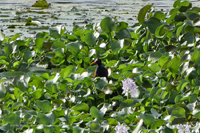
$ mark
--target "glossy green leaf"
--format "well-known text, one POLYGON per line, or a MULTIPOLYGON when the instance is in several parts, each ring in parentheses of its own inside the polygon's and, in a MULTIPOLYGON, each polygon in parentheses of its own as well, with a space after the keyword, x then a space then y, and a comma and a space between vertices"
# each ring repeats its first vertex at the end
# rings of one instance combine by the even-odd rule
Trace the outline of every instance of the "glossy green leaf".
POLYGON ((71 65, 70 65, 65 68, 61 69, 61 70, 60 74, 64 77, 62 78, 65 78, 71 75, 75 70, 75 66, 71 65))
POLYGON ((189 81, 182 79, 184 80, 179 80, 179 85, 177 86, 177 90, 182 91, 183 91, 184 87, 188 84, 189 84, 189 81))
POLYGON ((169 70, 173 73, 177 73, 180 68, 180 57, 175 57, 169 62, 168 66, 169 70))
POLYGON ((119 39, 131 38, 131 35, 129 31, 125 28, 123 29, 122 29, 116 32, 116 37, 119 39))
POLYGON ((138 14, 138 18, 137 18, 139 22, 139 23, 143 24, 144 22, 147 11, 153 6, 151 5, 147 5, 145 6, 141 9, 140 10, 138 14))
POLYGON ((23 60, 26 62, 31 58, 35 56, 35 54, 36 56, 35 51, 25 51, 24 53, 23 60))
POLYGON ((185 114, 185 109, 181 107, 179 107, 175 108, 172 112, 172 116, 176 117, 177 118, 185 118, 186 117, 185 114))
POLYGON ((122 108, 134 106, 135 102, 134 104, 134 100, 130 99, 126 99, 128 100, 125 100, 121 103, 120 108, 122 108))
POLYGON ((47 114, 38 113, 37 116, 37 123, 40 124, 46 125, 50 125, 54 123, 56 117, 55 116, 53 113, 47 114))
POLYGON ((165 47, 166 52, 176 52, 178 50, 176 46, 172 45, 169 45, 165 47))
POLYGON ((80 42, 71 42, 67 44, 66 45, 66 46, 70 52, 74 55, 76 55, 80 52, 80 48, 81 48, 80 42))
POLYGON ((200 49, 195 49, 195 50, 192 55, 191 60, 192 61, 196 64, 200 64, 200 49))
POLYGON ((89 108, 88 104, 84 103, 80 103, 82 104, 77 104, 71 108, 74 110, 77 111, 83 111, 87 112, 89 109, 89 108))
POLYGON ((50 29, 52 28, 49 29, 50 35, 51 36, 56 39, 61 37, 60 36, 60 35, 56 29, 50 29))
POLYGON ((100 24, 102 30, 105 32, 109 33, 114 29, 115 25, 114 21, 111 19, 113 18, 107 17, 103 19, 100 24))
POLYGON ((102 78, 98 79, 98 80, 95 84, 96 87, 100 89, 102 89, 108 82, 106 78, 102 78))
POLYGON ((160 37, 158 38, 163 38, 166 34, 168 31, 168 29, 166 25, 162 25, 158 27, 157 27, 155 32, 155 36, 160 37))
POLYGON ((4 52, 9 56, 12 54, 13 50, 13 45, 11 44, 7 44, 4 48, 4 52))
POLYGON ((159 72, 161 68, 160 67, 160 66, 156 64, 158 63, 151 63, 149 66, 150 69, 154 72, 159 72))
POLYGON ((35 99, 39 99, 42 95, 43 94, 42 90, 35 90, 32 95, 33 95, 34 100, 35 99))
POLYGON ((65 43, 61 42, 55 42, 54 44, 53 42, 52 49, 62 48, 65 48, 65 46, 66 48, 65 43))
POLYGON ((12 125, 19 125, 20 123, 20 116, 16 113, 12 113, 8 115, 6 114, 3 116, 4 120, 6 123, 10 123, 12 125))
POLYGON ((24 75, 24 73, 22 72, 2 72, 1 75, 1 77, 12 77, 24 75))
POLYGON ((111 48, 113 51, 118 50, 124 47, 124 39, 120 40, 118 40, 111 44, 111 48))
POLYGON ((22 106, 23 106, 23 103, 19 102, 17 102, 12 105, 12 109, 17 109, 22 106))
POLYGON ((200 119, 200 112, 197 112, 194 116, 195 118, 200 119))
POLYGON ((61 58, 64 58, 65 54, 64 53, 64 48, 58 48, 54 51, 55 53, 55 55, 61 58))
POLYGON ((102 132, 103 128, 104 127, 99 126, 101 125, 97 123, 92 123, 90 126, 90 130, 94 132, 102 132))
POLYGON ((41 109, 43 113, 47 113, 51 111, 52 107, 51 103, 47 100, 42 100, 44 101, 37 100, 35 104, 37 107, 41 109))
POLYGON ((103 119, 104 113, 96 108, 95 106, 92 106, 90 109, 91 116, 95 118, 97 118, 101 120, 103 119))
MULTIPOLYGON (((161 25, 162 25, 162 24, 159 19, 158 19, 154 17, 151 17, 147 20, 143 22, 148 26, 148 28, 152 34, 155 34, 157 28, 161 25)), ((167 29, 163 29, 165 30, 167 29)), ((167 31, 163 31, 165 32, 167 31)), ((161 33, 162 33, 162 32, 161 31, 161 33)))
POLYGON ((2 83, 0 83, 0 98, 4 98, 5 96, 7 91, 4 84, 2 83))
POLYGON ((145 121, 143 122, 147 125, 150 125, 154 124, 155 120, 154 116, 151 114, 144 114, 139 116, 145 121))
POLYGON ((96 38, 93 33, 89 33, 85 34, 85 40, 86 44, 87 44, 91 46, 95 46, 96 42, 96 38))
POLYGON ((159 60, 159 58, 163 55, 159 52, 154 52, 151 54, 150 55, 148 58, 149 62, 150 60, 154 63, 159 60))
POLYGON ((45 38, 36 38, 35 42, 37 47, 42 48, 45 38))

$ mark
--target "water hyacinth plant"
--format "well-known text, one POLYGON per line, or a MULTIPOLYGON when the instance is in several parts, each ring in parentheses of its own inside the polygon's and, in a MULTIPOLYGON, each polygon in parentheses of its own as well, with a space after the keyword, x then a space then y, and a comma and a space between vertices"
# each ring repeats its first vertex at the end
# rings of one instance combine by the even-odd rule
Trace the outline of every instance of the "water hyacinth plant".
POLYGON ((137 89, 138 87, 133 80, 134 79, 128 78, 123 80, 122 79, 123 87, 122 85, 123 92, 121 93, 126 95, 124 96, 128 96, 128 94, 130 94, 132 98, 136 98, 139 94, 139 90, 137 89))
POLYGON ((115 128, 116 133, 128 133, 128 126, 127 128, 126 124, 122 123, 124 124, 120 124, 120 122, 118 122, 118 124, 115 128))
POLYGON ((186 124, 182 125, 183 124, 178 125, 177 130, 178 128, 178 133, 190 133, 190 131, 191 125, 188 125, 188 121, 186 124))
POLYGON ((20 33, 16 33, 14 36, 8 37, 3 35, 2 31, 0 31, 0 126, 0 132, 23 132, 44 133, 51 132, 82 133, 112 133, 116 132, 155 133, 199 132, 199 123, 194 126, 200 119, 200 107, 199 103, 200 95, 200 24, 200 8, 196 7, 192 8, 191 2, 177 0, 174 4, 172 10, 168 13, 151 9, 152 5, 147 5, 140 10, 138 16, 138 23, 133 26, 128 26, 127 22, 119 22, 115 19, 108 17, 104 18, 99 25, 95 24, 90 24, 85 27, 81 27, 75 26, 72 32, 67 32, 65 28, 49 29, 50 32, 43 32, 39 33, 34 38, 22 38, 20 33), (91 66, 92 59, 100 57, 102 62, 109 71, 108 80, 104 77, 94 79, 94 73, 97 66, 91 66), (185 125, 178 125, 182 123, 188 123, 185 125))

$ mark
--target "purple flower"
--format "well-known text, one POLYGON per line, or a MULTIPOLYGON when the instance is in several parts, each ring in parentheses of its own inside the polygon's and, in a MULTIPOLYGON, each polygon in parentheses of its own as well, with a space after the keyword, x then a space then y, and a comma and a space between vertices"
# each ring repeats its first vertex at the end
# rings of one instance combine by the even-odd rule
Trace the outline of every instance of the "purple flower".
POLYGON ((189 129, 191 128, 190 124, 189 126, 187 121, 186 125, 184 125, 180 124, 177 128, 178 129, 178 133, 190 133, 190 130, 189 129))
POLYGON ((127 79, 122 80, 123 86, 122 85, 123 92, 121 93, 126 95, 124 96, 128 96, 128 93, 130 93, 131 97, 135 98, 136 97, 138 96, 139 92, 137 88, 138 87, 135 83, 131 78, 127 78, 127 79))
POLYGON ((123 123, 121 126, 119 121, 118 124, 115 128, 116 133, 128 133, 128 126, 127 128, 126 124, 123 123))

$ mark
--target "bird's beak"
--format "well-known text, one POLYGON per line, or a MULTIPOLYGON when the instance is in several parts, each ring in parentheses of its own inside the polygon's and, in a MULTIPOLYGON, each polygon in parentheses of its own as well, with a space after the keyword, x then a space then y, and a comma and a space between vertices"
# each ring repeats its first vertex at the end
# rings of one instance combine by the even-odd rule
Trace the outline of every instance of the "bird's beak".
POLYGON ((91 65, 97 63, 95 61, 91 63, 91 65))

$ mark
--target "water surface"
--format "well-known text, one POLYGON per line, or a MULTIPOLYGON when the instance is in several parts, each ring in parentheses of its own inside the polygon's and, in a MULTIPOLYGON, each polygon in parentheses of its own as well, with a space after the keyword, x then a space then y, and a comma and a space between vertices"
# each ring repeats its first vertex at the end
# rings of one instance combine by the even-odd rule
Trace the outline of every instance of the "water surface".
MULTIPOLYGON (((62 25, 66 27, 68 31, 71 31, 74 25, 84 26, 89 23, 97 23, 101 21, 105 16, 109 16, 114 17, 118 20, 127 22, 130 26, 137 22, 137 15, 140 9, 144 6, 148 4, 153 4, 156 10, 161 10, 168 11, 173 7, 174 0, 47 0, 48 3, 51 3, 51 7, 47 9, 36 8, 30 7, 36 2, 32 0, 22 0, 18 1, 14 0, 0 0, 0 29, 3 30, 3 33, 9 36, 20 32, 24 34, 25 36, 29 37, 34 36, 37 32, 44 31, 48 31, 48 27, 54 27, 58 25, 62 25), (39 26, 26 26, 27 20, 30 16, 39 26)), ((199 6, 200 2, 196 0, 191 1, 194 6, 199 6)))

